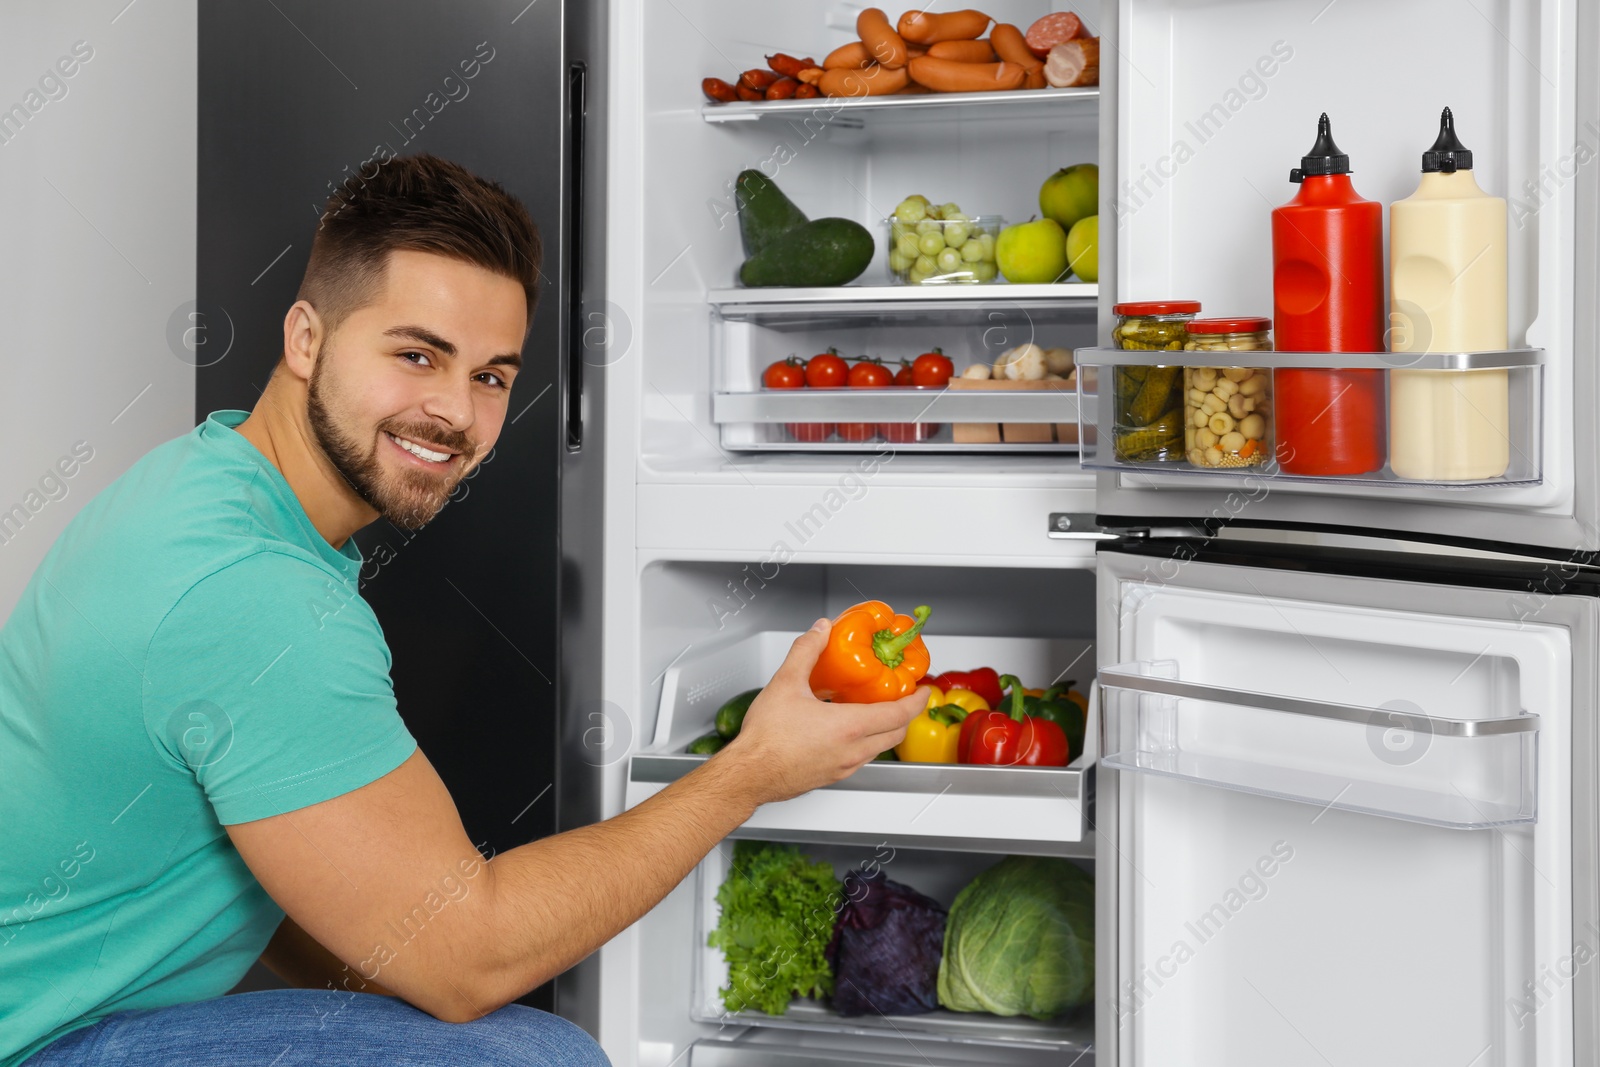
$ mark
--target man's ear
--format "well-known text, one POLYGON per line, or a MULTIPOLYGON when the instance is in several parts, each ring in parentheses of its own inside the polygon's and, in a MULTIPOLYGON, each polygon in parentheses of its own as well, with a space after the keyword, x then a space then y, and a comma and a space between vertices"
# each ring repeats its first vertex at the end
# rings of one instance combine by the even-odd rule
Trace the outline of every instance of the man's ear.
POLYGON ((325 325, 320 315, 308 301, 298 300, 289 309, 284 319, 283 358, 290 372, 303 381, 309 381, 326 335, 325 325))

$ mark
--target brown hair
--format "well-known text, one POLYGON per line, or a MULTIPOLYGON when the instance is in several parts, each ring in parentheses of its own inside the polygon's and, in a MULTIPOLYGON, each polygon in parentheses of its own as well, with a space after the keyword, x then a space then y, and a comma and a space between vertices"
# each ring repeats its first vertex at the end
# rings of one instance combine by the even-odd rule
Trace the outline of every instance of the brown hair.
POLYGON ((474 264, 522 283, 526 295, 528 324, 531 328, 537 301, 537 282, 542 249, 538 230, 522 204, 497 183, 479 177, 454 163, 426 153, 377 163, 376 175, 353 174, 328 199, 296 298, 310 302, 332 332, 348 315, 373 301, 383 285, 389 252, 402 249, 434 253, 474 264))

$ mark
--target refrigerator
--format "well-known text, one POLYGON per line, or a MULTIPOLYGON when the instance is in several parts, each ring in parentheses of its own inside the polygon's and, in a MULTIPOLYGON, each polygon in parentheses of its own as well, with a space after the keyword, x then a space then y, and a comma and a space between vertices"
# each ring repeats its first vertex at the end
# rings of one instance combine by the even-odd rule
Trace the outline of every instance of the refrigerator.
MULTIPOLYGON (((1564 0, 1492 4, 1358 0, 1117 0, 1072 6, 1102 39, 1099 89, 851 101, 707 102, 698 80, 734 77, 776 52, 818 58, 853 38, 858 4, 675 3, 612 5, 607 291, 630 318, 630 350, 608 380, 605 688, 637 718, 638 751, 605 783, 607 812, 640 802, 697 762, 684 751, 726 696, 762 682, 805 622, 866 598, 933 607, 927 639, 935 670, 1013 664, 1027 677, 1094 680, 1089 743, 1064 770, 869 765, 848 782, 761 810, 735 837, 795 843, 839 872, 870 865, 944 902, 1000 855, 1060 855, 1095 875, 1095 1005, 1052 1021, 956 1012, 852 1019, 799 999, 781 1016, 721 1011, 722 955, 705 945, 732 852, 727 841, 659 907, 602 951, 601 1039, 618 1064, 692 1064, 1591 1064, 1597 1050, 1596 703, 1595 267, 1596 9, 1564 0), (1447 105, 1485 191, 1508 199, 1509 350, 1409 357, 1258 353, 1251 366, 1506 371, 1511 409, 1507 474, 1471 483, 1230 471, 1119 463, 1112 447, 1108 382, 1139 354, 1108 350, 1117 301, 1190 299, 1214 315, 1272 315, 1271 211, 1296 192, 1289 180, 1327 111, 1360 195, 1388 204, 1412 193, 1447 105), (1038 184, 1056 168, 1092 160, 1100 166, 1100 273, 1096 285, 895 286, 885 264, 883 219, 913 192, 1020 223, 1038 212, 1038 184), (828 349, 905 358, 940 344, 963 367, 1026 341, 1076 350, 1080 394, 1039 399, 948 394, 911 401, 761 390, 767 364, 828 349), (809 215, 854 218, 881 242, 872 268, 841 290, 741 289, 730 179, 756 167, 809 215), (807 442, 785 424, 914 419, 944 427, 924 441, 807 442), (957 446, 948 426, 1009 419, 1033 426, 1078 421, 1078 437, 957 446)), ((995 2, 982 10, 1021 27, 1062 4, 995 2)))
MULTIPOLYGON (((487 856, 599 816, 598 779, 612 737, 599 696, 599 559, 593 533, 601 522, 603 363, 598 322, 604 313, 602 262, 580 250, 604 239, 605 212, 592 210, 604 161, 604 55, 595 45, 596 13, 581 2, 324 4, 283 0, 270 4, 207 3, 199 9, 198 292, 194 312, 197 421, 218 408, 253 409, 281 352, 282 320, 295 297, 325 200, 345 180, 369 178, 390 158, 429 151, 501 184, 526 205, 543 238, 539 300, 524 348, 524 366, 496 445, 427 527, 408 532, 380 519, 354 535, 365 560, 358 587, 384 627, 399 713, 449 788, 473 843, 487 856)), ((524 1002, 596 1027, 596 967, 590 963, 531 993, 524 1002)), ((257 966, 244 988, 281 984, 257 966)))

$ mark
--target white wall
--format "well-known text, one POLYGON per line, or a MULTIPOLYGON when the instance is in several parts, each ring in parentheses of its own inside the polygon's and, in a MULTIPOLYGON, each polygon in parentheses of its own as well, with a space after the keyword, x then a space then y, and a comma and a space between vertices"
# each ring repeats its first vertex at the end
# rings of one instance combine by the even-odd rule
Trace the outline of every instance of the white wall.
POLYGON ((194 357, 169 338, 169 319, 195 292, 197 9, 195 0, 104 0, 68 3, 0 0, 0 345, 0 437, 6 452, 0 468, 0 621, 9 615, 36 566, 75 513, 149 449, 194 427, 194 357), (75 448, 91 457, 62 479, 57 464, 75 448), (55 67, 77 44, 80 57, 68 78, 55 67), (12 105, 38 109, 22 120, 12 105))

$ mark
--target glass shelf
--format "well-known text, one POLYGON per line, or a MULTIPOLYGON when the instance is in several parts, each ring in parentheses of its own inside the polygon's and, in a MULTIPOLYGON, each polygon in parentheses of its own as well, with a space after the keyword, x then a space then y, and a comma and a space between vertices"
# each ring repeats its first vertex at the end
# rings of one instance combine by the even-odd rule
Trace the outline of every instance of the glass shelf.
POLYGON ((854 285, 820 288, 757 287, 710 290, 706 299, 724 322, 747 323, 782 330, 797 330, 818 327, 937 323, 952 326, 968 325, 985 326, 1024 319, 1041 324, 1092 322, 1097 313, 1098 285, 1082 283, 1028 284, 989 283, 970 285, 854 285))
POLYGON ((1100 93, 1098 87, 1024 90, 998 92, 909 94, 872 97, 822 97, 800 100, 705 103, 701 111, 703 119, 710 124, 736 124, 753 123, 831 126, 839 128, 860 128, 886 119, 897 124, 908 122, 947 122, 960 119, 1005 119, 1057 121, 1072 118, 1098 118, 1100 93))

